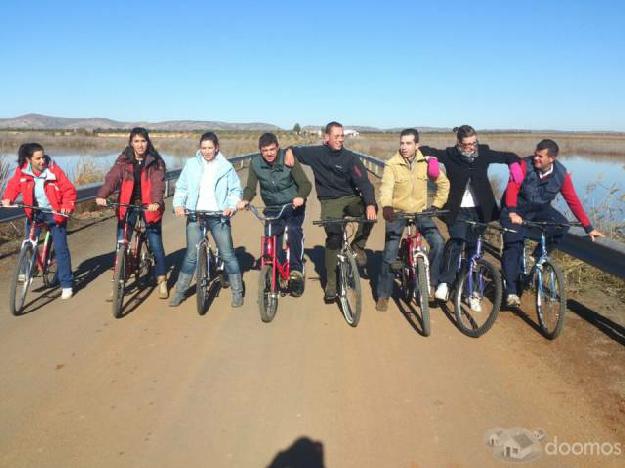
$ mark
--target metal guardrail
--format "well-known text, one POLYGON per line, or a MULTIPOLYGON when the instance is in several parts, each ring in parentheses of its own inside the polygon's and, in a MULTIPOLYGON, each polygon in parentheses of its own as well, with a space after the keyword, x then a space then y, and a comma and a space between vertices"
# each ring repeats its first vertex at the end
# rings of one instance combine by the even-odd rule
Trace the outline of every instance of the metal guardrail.
MULTIPOLYGON (((586 263, 603 271, 621 278, 625 278, 625 243, 609 239, 597 239, 595 242, 591 241, 582 228, 573 226, 557 248, 562 251, 585 262, 586 263)), ((381 177, 385 163, 383 160, 367 155, 360 153, 356 153, 360 158, 368 171, 378 178, 381 177)))
MULTIPOLYGON (((88 201, 96 198, 96 194, 103 183, 95 183, 83 186, 77 189, 77 203, 88 201)), ((0 210, 0 223, 17 220, 25 217, 23 210, 20 208, 8 208, 0 210)), ((165 197, 170 197, 175 187, 175 181, 181 173, 181 169, 176 169, 166 172, 166 180, 165 197)), ((230 158, 229 161, 239 169, 242 169, 253 154, 252 153, 230 158)))

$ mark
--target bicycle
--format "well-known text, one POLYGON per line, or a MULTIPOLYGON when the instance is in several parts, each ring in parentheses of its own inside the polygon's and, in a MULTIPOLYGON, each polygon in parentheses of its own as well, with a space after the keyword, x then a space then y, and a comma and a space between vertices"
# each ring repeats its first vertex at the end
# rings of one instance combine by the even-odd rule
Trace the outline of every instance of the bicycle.
POLYGON ((457 326, 461 332, 468 336, 475 338, 482 336, 493 326, 500 310, 503 290, 500 272, 488 261, 483 256, 484 233, 488 228, 501 232, 517 232, 509 229, 490 224, 473 221, 465 220, 469 227, 478 233, 475 253, 467 260, 466 255, 466 239, 462 243, 462 253, 459 259, 458 268, 458 274, 452 288, 452 294, 454 305, 454 314, 457 326))
MULTIPOLYGON (((348 234, 347 229, 348 224, 365 222, 372 223, 376 222, 365 218, 347 216, 340 218, 327 218, 320 220, 313 221, 313 225, 323 226, 329 224, 341 224, 343 243, 337 255, 338 261, 337 265, 338 271, 338 296, 342 313, 349 326, 356 327, 360 320, 362 305, 362 298, 360 282, 360 275, 355 258, 356 255, 353 250, 348 239, 354 232, 348 234)), ((327 272, 328 276, 336 272, 327 272)))
POLYGON ((423 238, 417 227, 417 218, 440 216, 449 212, 447 210, 438 210, 418 213, 396 213, 395 217, 405 219, 407 231, 401 240, 399 250, 399 265, 394 268, 400 275, 402 287, 402 297, 408 305, 414 300, 421 310, 422 328, 424 336, 429 336, 431 332, 429 308, 429 297, 430 285, 429 262, 426 248, 423 242, 423 238))
MULTIPOLYGON (((272 222, 281 218, 286 208, 293 205, 286 204, 284 205, 266 207, 266 209, 275 210, 279 213, 274 216, 266 216, 256 207, 249 205, 250 210, 258 220, 264 223, 265 229, 261 238, 260 272, 258 288, 258 302, 261 320, 266 323, 272 321, 277 311, 279 297, 291 293, 295 298, 303 295, 304 285, 299 291, 293 288, 290 279, 290 248, 287 224, 284 229, 284 247, 277 245, 278 236, 272 233, 272 222), (284 261, 280 262, 278 255, 278 250, 282 248, 284 261)), ((305 282, 305 273, 303 273, 303 285, 305 282)))
POLYGON ((545 338, 552 340, 558 337, 562 331, 564 325, 566 308, 566 288, 564 276, 559 266, 555 264, 548 254, 547 249, 546 232, 550 227, 563 228, 580 224, 578 223, 566 223, 531 221, 523 221, 523 225, 540 230, 540 255, 532 267, 528 269, 528 239, 524 239, 523 252, 521 259, 522 265, 520 282, 520 291, 529 293, 533 298, 541 332, 545 338))
POLYGON ((154 258, 148 243, 145 222, 142 215, 137 217, 134 227, 129 231, 129 217, 132 210, 141 211, 147 210, 144 206, 124 203, 106 202, 108 207, 126 207, 123 223, 123 234, 121 239, 117 241, 113 277, 112 311, 115 318, 123 318, 123 305, 124 295, 127 290, 126 283, 133 275, 135 280, 133 286, 140 287, 148 285, 151 280, 151 276, 154 265, 154 258), (133 230, 136 235, 132 236, 133 230))
POLYGON ((212 248, 208 234, 209 230, 207 222, 209 218, 223 218, 223 211, 190 210, 185 209, 185 214, 195 218, 201 226, 202 238, 197 246, 196 281, 196 305, 198 314, 202 315, 206 312, 210 296, 215 294, 219 289, 227 287, 228 283, 225 278, 224 274, 225 268, 223 259, 220 257, 218 247, 212 248))
MULTIPOLYGON (((40 273, 44 287, 49 288, 53 286, 57 279, 57 267, 51 233, 44 222, 37 220, 37 216, 33 216, 27 239, 23 240, 20 250, 17 263, 11 283, 9 307, 12 314, 16 316, 22 314, 27 293, 35 277, 40 273), (41 251, 39 247, 41 232, 46 232, 43 238, 41 251)), ((18 204, 9 206, 5 208, 29 208, 44 213, 49 213, 69 218, 67 214, 36 206, 18 204)))

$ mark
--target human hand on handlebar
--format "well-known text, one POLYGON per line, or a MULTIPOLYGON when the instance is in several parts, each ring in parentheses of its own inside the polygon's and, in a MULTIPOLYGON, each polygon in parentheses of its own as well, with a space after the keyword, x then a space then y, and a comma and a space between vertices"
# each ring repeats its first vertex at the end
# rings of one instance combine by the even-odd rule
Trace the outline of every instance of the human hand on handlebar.
POLYGON ((226 208, 225 210, 224 208, 223 215, 225 217, 231 217, 236 213, 236 209, 232 208, 226 208))
POLYGON ((248 204, 249 206, 249 201, 245 200, 240 200, 237 205, 237 209, 240 210, 247 208, 248 204))
POLYGON ((185 210, 183 206, 177 206, 174 208, 174 212, 177 217, 180 217, 185 215, 185 210))
POLYGON ((376 208, 375 205, 368 205, 366 208, 366 218, 370 221, 375 221, 377 218, 376 208))
POLYGON ((147 211, 152 212, 158 211, 159 207, 160 209, 160 204, 158 203, 152 203, 147 206, 147 211))
POLYGON ((95 201, 98 206, 107 206, 108 203, 107 202, 106 198, 98 197, 96 197, 95 201))
POLYGON ((522 224, 523 222, 523 218, 516 213, 512 213, 512 211, 509 215, 510 221, 514 224, 522 224))
POLYGON ((295 197, 294 199, 293 197, 292 204, 294 208, 295 208, 299 207, 303 205, 305 200, 301 197, 295 197))

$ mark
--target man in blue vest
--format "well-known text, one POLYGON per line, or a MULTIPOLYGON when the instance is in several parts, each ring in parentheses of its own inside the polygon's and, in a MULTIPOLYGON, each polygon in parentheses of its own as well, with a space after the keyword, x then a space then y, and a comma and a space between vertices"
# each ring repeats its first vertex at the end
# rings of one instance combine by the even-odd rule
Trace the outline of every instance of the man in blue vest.
MULTIPOLYGON (((511 307, 520 307, 520 301, 517 289, 517 284, 520 273, 523 241, 527 235, 526 228, 521 225, 523 220, 534 221, 545 221, 559 223, 567 223, 567 218, 550 205, 559 192, 562 195, 574 215, 580 222, 593 242, 598 237, 605 237, 602 233, 593 228, 576 193, 570 175, 563 164, 556 160, 560 149, 554 140, 545 139, 539 142, 533 156, 520 160, 520 179, 511 176, 502 200, 502 209, 500 222, 502 226, 517 231, 516 233, 506 232, 503 239, 504 243, 502 259, 502 267, 506 284, 506 306, 511 307)), ((568 229, 555 228, 550 231, 551 247, 556 246, 568 229)))
POLYGON ((256 187, 260 183, 260 193, 265 207, 275 207, 264 212, 269 216, 276 216, 275 208, 286 204, 292 204, 284 212, 280 219, 272 222, 272 232, 278 235, 278 246, 282 245, 285 226, 288 226, 290 251, 290 275, 291 291, 294 296, 299 296, 303 291, 303 235, 302 226, 305 216, 305 199, 310 193, 312 186, 298 161, 291 167, 285 166, 284 161, 285 151, 280 149, 277 137, 271 133, 264 133, 259 139, 259 145, 260 153, 252 156, 248 172, 247 184, 244 190, 242 199, 238 206, 239 210, 245 208, 256 194, 256 187))

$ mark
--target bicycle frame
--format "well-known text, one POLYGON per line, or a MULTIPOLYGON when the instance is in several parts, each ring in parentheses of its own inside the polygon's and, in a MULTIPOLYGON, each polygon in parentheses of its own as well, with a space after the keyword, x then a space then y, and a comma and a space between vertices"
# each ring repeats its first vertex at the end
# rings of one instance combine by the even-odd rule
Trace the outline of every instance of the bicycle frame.
POLYGON ((38 267, 43 274, 47 268, 47 258, 51 249, 51 234, 46 224, 42 222, 33 220, 30 225, 29 234, 27 238, 22 243, 22 248, 27 242, 31 244, 35 253, 36 253, 34 257, 38 267), (45 229, 45 235, 42 244, 42 250, 39 249, 39 238, 41 234, 40 231, 45 229))
POLYGON ((430 287, 429 266, 429 262, 426 250, 423 244, 423 237, 416 227, 416 221, 415 217, 406 217, 406 226, 407 232, 404 238, 404 242, 406 243, 406 248, 410 254, 406 256, 408 264, 404 266, 409 268, 413 274, 417 266, 418 258, 423 258, 425 267, 428 291, 430 287))

